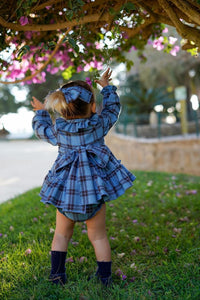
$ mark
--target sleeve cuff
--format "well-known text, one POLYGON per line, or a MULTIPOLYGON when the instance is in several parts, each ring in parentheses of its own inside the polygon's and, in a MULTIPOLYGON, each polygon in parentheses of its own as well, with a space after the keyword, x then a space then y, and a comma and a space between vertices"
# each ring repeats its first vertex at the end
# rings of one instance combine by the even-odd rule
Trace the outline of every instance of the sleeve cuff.
POLYGON ((101 94, 109 93, 114 92, 117 90, 117 87, 112 85, 107 85, 109 86, 106 86, 102 89, 101 94))
POLYGON ((39 110, 36 111, 36 115, 43 116, 49 116, 49 113, 45 110, 41 110, 43 109, 39 110))

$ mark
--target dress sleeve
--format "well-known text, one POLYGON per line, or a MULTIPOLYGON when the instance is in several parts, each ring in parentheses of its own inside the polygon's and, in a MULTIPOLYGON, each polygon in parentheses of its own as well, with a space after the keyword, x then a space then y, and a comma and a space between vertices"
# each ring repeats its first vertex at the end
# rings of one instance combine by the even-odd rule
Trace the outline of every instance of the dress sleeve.
POLYGON ((46 141, 53 145, 57 145, 57 138, 56 131, 52 122, 51 118, 49 114, 46 110, 38 110, 35 115, 32 122, 32 126, 35 133, 38 138, 46 141))
POLYGON ((117 87, 109 85, 105 87, 104 87, 101 92, 103 95, 103 109, 99 117, 100 117, 102 124, 104 132, 104 135, 106 135, 110 129, 114 124, 117 120, 120 112, 120 108, 121 106, 119 100, 119 98, 116 92, 117 87))

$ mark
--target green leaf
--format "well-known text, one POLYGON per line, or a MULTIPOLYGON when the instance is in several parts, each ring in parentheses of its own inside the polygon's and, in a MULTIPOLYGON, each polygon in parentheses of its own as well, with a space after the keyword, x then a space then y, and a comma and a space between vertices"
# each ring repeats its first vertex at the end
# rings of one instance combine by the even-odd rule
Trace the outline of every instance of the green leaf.
POLYGON ((71 21, 73 17, 74 14, 72 10, 68 10, 65 14, 67 18, 67 19, 71 21))
POLYGON ((109 7, 109 12, 111 15, 115 15, 116 13, 116 11, 111 7, 110 9, 109 7))
POLYGON ((75 71, 74 67, 73 66, 69 66, 63 73, 62 71, 62 75, 65 80, 69 80, 72 76, 75 71))
POLYGON ((77 3, 81 6, 82 6, 86 3, 81 0, 77 0, 77 3))
POLYGON ((198 56, 198 48, 196 47, 197 48, 188 49, 187 52, 188 52, 192 55, 190 56, 198 56))
POLYGON ((97 83, 94 81, 92 81, 92 87, 96 89, 97 87, 97 83))
POLYGON ((79 48, 77 44, 76 45, 76 41, 72 38, 70 38, 72 37, 68 38, 68 41, 69 43, 76 52, 79 52, 79 48))
POLYGON ((129 2, 125 4, 125 6, 128 12, 129 11, 134 10, 135 9, 135 5, 131 2, 129 2))
POLYGON ((56 46, 56 42, 54 41, 50 41, 48 44, 49 49, 50 48, 54 48, 56 46))
POLYGON ((30 47, 28 45, 24 45, 26 46, 21 47, 18 52, 17 55, 17 59, 21 59, 21 57, 25 54, 30 51, 30 47))
POLYGON ((70 9, 72 9, 72 2, 73 1, 69 0, 68 3, 70 9))

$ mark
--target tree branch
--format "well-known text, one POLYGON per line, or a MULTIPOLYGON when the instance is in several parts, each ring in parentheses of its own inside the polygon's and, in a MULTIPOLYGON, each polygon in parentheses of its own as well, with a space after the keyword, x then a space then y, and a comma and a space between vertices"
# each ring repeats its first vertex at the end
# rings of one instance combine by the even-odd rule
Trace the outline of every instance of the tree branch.
POLYGON ((63 2, 63 0, 50 0, 46 2, 38 5, 36 4, 31 10, 32 12, 41 10, 45 8, 46 6, 50 6, 56 3, 63 2))
POLYGON ((55 48, 49 57, 47 61, 43 64, 41 68, 39 69, 33 74, 22 79, 17 80, 10 82, 0 81, 0 83, 7 84, 14 84, 22 82, 29 80, 31 80, 33 78, 43 70, 44 70, 58 50, 61 45, 63 41, 67 35, 71 30, 71 28, 69 28, 65 33, 58 43, 57 44, 55 48))
POLYGON ((167 13, 169 17, 173 23, 176 28, 178 33, 184 38, 194 42, 195 43, 194 47, 197 46, 199 47, 200 45, 200 34, 199 30, 188 26, 182 23, 177 16, 176 12, 174 11, 170 5, 167 0, 158 0, 160 4, 167 13))
POLYGON ((95 14, 86 16, 78 20, 76 19, 71 20, 73 21, 69 21, 61 23, 52 24, 44 25, 45 24, 37 25, 27 25, 23 26, 18 24, 8 22, 1 17, 0 18, 0 25, 6 28, 18 31, 51 31, 64 29, 70 27, 72 28, 73 27, 77 25, 82 25, 87 23, 91 23, 99 21, 103 21, 109 21, 110 15, 111 14, 107 13, 103 15, 100 20, 99 19, 99 14, 95 14))
POLYGON ((175 4, 179 10, 180 10, 186 15, 190 18, 189 19, 198 25, 200 25, 200 12, 195 8, 193 9, 192 5, 187 2, 188 1, 183 0, 179 1, 181 0, 173 0, 173 4, 175 4))

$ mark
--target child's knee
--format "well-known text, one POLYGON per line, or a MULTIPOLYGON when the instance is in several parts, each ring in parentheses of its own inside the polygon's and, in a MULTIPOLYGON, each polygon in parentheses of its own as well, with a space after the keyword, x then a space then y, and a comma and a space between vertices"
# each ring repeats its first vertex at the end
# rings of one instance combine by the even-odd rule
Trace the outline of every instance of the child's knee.
POLYGON ((91 243, 94 243, 95 241, 102 240, 108 237, 107 236, 107 235, 105 231, 97 232, 92 232, 88 231, 88 237, 91 243))
POLYGON ((64 239, 70 240, 73 234, 73 228, 66 230, 62 230, 56 229, 55 231, 55 235, 61 238, 66 238, 64 239))

